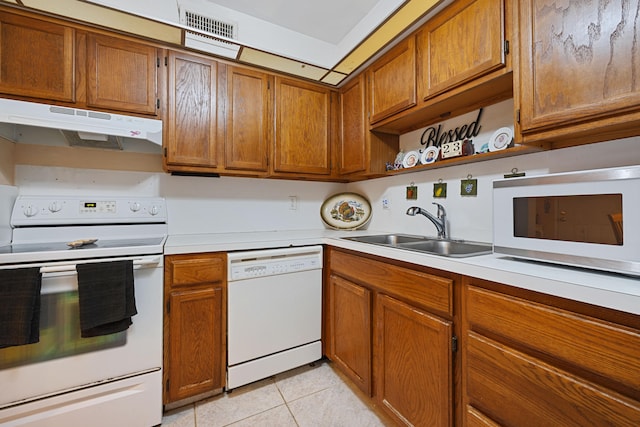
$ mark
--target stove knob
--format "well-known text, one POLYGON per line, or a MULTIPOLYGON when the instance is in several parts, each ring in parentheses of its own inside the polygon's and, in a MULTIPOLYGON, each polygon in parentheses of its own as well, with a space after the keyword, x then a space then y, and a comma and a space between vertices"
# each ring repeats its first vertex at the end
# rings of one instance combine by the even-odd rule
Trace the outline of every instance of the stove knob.
POLYGON ((152 205, 149 212, 152 216, 159 214, 159 210, 158 206, 154 205, 152 205))
POLYGON ((132 202, 134 203, 130 203, 130 209, 132 212, 136 212, 140 210, 141 207, 140 203, 136 202, 132 202))
POLYGON ((38 211, 39 210, 31 205, 29 205, 24 208, 23 212, 26 217, 32 217, 36 215, 38 211))
POLYGON ((50 212, 55 213, 55 212, 59 212, 62 208, 62 206, 59 202, 55 201, 51 203, 48 208, 50 212))

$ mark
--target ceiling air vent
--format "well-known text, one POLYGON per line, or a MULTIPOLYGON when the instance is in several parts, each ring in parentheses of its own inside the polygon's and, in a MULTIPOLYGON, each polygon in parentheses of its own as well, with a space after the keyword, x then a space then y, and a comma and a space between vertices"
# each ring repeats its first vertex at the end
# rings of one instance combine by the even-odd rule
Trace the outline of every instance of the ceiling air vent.
POLYGON ((181 9, 181 23, 188 28, 198 30, 198 32, 185 30, 185 38, 184 45, 187 47, 234 59, 236 59, 240 46, 219 38, 236 40, 237 25, 234 23, 226 22, 181 9))

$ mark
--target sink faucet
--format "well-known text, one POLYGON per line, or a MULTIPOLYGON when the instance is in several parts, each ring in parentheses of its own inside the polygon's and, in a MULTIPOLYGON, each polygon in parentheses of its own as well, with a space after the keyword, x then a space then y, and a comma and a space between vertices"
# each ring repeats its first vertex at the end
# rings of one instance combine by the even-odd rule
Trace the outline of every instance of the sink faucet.
POLYGON ((443 206, 439 203, 433 202, 433 204, 437 206, 437 217, 425 210, 419 207, 414 206, 409 208, 406 213, 407 215, 414 216, 417 214, 421 214, 428 218, 435 226, 437 230, 438 234, 438 238, 444 239, 448 238, 446 218, 446 212, 443 206))

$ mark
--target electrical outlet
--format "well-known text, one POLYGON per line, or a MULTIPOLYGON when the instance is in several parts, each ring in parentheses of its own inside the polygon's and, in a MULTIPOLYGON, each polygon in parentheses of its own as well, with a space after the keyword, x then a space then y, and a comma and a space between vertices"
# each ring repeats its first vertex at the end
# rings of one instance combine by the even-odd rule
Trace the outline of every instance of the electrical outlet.
POLYGON ((382 200, 382 208, 387 210, 390 209, 391 205, 390 199, 386 197, 385 196, 382 200))
POLYGON ((297 210, 298 201, 297 200, 297 196, 289 196, 289 210, 297 210))

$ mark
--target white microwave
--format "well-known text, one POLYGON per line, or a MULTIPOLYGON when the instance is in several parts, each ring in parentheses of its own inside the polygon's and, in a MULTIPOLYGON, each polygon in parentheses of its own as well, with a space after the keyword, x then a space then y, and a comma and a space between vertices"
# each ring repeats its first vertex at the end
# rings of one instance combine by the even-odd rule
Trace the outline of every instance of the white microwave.
POLYGON ((493 210, 494 252, 515 257, 640 276, 640 166, 624 167, 495 180, 493 184, 493 210))

